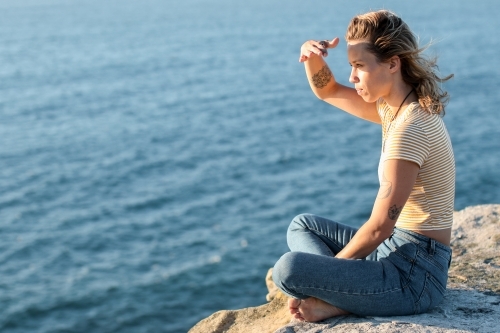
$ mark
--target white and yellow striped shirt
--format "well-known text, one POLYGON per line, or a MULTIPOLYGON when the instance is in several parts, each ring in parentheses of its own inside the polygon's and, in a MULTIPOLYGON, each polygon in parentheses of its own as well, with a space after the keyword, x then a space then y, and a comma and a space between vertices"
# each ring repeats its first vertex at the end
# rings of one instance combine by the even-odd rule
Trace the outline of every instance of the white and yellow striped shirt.
POLYGON ((422 109, 417 102, 410 104, 394 121, 391 126, 392 112, 384 101, 380 100, 377 107, 382 123, 383 144, 379 167, 379 178, 381 182, 382 163, 390 159, 401 159, 410 161, 419 165, 420 169, 415 183, 409 198, 398 219, 396 227, 415 230, 433 230, 451 228, 453 221, 454 198, 455 192, 455 164, 451 141, 443 121, 439 115, 431 114, 422 109))

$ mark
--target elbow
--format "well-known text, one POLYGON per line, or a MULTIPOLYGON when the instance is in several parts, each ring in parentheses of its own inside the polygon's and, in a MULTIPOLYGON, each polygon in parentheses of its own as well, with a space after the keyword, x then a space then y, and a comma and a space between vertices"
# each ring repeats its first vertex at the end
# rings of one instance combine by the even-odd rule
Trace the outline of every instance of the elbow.
POLYGON ((316 97, 324 102, 327 98, 331 98, 335 96, 338 88, 338 86, 335 81, 334 83, 330 82, 328 85, 320 89, 313 89, 313 91, 316 97))
POLYGON ((372 236, 375 242, 380 243, 381 243, 387 239, 392 236, 393 230, 393 226, 391 227, 385 224, 382 224, 372 230, 372 236))
POLYGON ((313 89, 313 92, 316 97, 320 100, 324 101, 326 97, 326 94, 324 92, 320 91, 317 89, 313 89))
POLYGON ((372 236, 373 242, 377 244, 380 244, 390 237, 392 235, 392 231, 390 232, 385 231, 387 230, 376 230, 372 231, 372 236))
POLYGON ((325 101, 326 98, 328 98, 329 94, 326 92, 319 91, 315 90, 314 93, 317 98, 322 101, 325 101))
POLYGON ((385 229, 381 230, 379 235, 379 239, 381 243, 390 237, 391 237, 392 233, 393 233, 393 229, 392 228, 390 229, 385 229))
POLYGON ((316 93, 316 97, 321 101, 325 101, 325 97, 321 96, 317 94, 316 93))

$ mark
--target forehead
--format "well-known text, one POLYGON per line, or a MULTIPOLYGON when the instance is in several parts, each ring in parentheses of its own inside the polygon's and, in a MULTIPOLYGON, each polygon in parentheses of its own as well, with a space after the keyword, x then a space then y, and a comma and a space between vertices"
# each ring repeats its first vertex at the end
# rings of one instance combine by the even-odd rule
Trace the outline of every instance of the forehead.
POLYGON ((363 62, 375 60, 375 56, 370 52, 368 51, 368 47, 369 43, 365 41, 349 41, 347 45, 347 53, 349 61, 350 62, 363 61, 363 62))

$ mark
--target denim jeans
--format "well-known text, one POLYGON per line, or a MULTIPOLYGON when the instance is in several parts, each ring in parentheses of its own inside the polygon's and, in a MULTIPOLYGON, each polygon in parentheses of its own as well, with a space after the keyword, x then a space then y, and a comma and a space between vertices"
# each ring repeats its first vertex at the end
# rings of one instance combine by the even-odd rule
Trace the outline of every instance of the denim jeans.
POLYGON ((301 299, 315 297, 342 309, 361 316, 384 316, 418 314, 426 311, 439 303, 443 298, 446 287, 448 271, 451 260, 451 248, 427 237, 405 229, 395 228, 391 237, 385 240, 374 252, 364 259, 356 260, 339 259, 334 257, 353 237, 358 229, 310 214, 303 214, 294 218, 288 230, 287 237, 288 245, 291 251, 283 255, 273 267, 273 280, 283 292, 291 297, 301 299))

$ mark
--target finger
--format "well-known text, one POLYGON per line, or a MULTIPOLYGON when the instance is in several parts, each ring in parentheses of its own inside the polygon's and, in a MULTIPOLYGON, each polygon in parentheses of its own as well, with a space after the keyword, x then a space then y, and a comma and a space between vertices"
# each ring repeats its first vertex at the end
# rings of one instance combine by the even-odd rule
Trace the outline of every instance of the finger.
POLYGON ((326 57, 328 54, 327 47, 328 49, 327 43, 324 41, 318 43, 320 45, 315 47, 320 51, 320 53, 316 53, 321 56, 326 57))
POLYGON ((327 49, 329 46, 329 41, 325 40, 318 42, 320 46, 324 48, 325 49, 327 49))
POLYGON ((325 40, 321 40, 323 41, 316 41, 312 43, 313 46, 321 52, 322 53, 317 53, 317 52, 315 53, 324 57, 328 56, 328 52, 327 50, 329 47, 329 41, 325 40))
POLYGON ((322 47, 326 49, 329 48, 335 48, 339 43, 340 39, 337 37, 336 37, 330 41, 326 40, 325 40, 318 42, 322 47))
POLYGON ((323 56, 327 52, 326 49, 317 42, 313 44, 312 43, 312 48, 309 50, 310 52, 315 54, 319 56, 323 56))
POLYGON ((325 49, 321 49, 321 46, 315 44, 318 44, 316 43, 313 44, 302 52, 301 56, 306 56, 304 57, 309 58, 314 55, 320 56, 324 55, 325 49))
POLYGON ((335 48, 339 43, 340 39, 337 37, 336 37, 329 42, 329 47, 331 48, 335 48))
POLYGON ((327 51, 325 47, 323 46, 322 46, 321 42, 314 41, 312 42, 311 42, 310 46, 307 50, 308 54, 309 52, 309 57, 313 54, 315 54, 319 56, 325 56, 327 55, 327 51))
POLYGON ((316 55, 326 57, 328 54, 327 47, 329 43, 328 41, 323 41, 319 42, 317 41, 311 40, 303 44, 301 49, 301 53, 299 57, 299 62, 304 62, 308 60, 313 54, 316 55))
POLYGON ((307 53, 302 53, 299 58, 299 62, 304 62, 308 60, 311 56, 314 53, 310 51, 305 52, 307 53))

